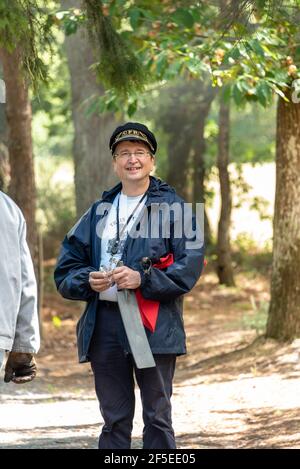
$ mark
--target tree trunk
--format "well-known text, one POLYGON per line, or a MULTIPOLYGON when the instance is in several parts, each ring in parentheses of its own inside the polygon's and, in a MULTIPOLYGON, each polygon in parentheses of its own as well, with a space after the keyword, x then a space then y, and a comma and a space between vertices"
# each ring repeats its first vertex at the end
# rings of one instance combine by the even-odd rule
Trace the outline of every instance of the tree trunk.
MULTIPOLYGON (((195 129, 193 143, 194 154, 193 157, 193 203, 205 203, 205 175, 206 171, 205 166, 205 149, 206 147, 204 134, 205 128, 205 124, 211 105, 216 93, 214 89, 209 85, 208 87, 204 87, 202 94, 202 100, 197 113, 197 119, 194 124, 195 129)), ((206 210, 204 206, 204 229, 205 231, 204 236, 206 248, 212 244, 212 234, 206 210)))
POLYGON ((174 187, 179 196, 186 200, 190 199, 187 191, 188 187, 187 179, 188 161, 191 148, 191 135, 182 131, 181 120, 176 122, 173 120, 175 133, 170 136, 170 141, 168 145, 168 151, 169 169, 167 178, 168 184, 174 187), (175 146, 174 144, 174 138, 177 133, 177 138, 175 146), (176 128, 178 131, 176 134, 176 128))
MULTIPOLYGON (((2 78, 0 78, 0 139, 0 190, 6 192, 8 183, 9 171, 9 160, 7 146, 7 124, 5 112, 5 84, 2 83, 2 78)), ((0 61, 0 77, 4 76, 3 75, 3 69, 0 61)))
POLYGON ((31 125, 32 115, 28 92, 28 88, 20 71, 21 64, 20 53, 20 49, 16 48, 12 53, 0 48, 0 59, 2 63, 4 80, 6 85, 6 112, 8 132, 8 147, 11 172, 11 176, 9 188, 9 194, 21 209, 27 222, 27 235, 28 241, 33 258, 36 260, 37 244, 37 234, 35 218, 36 197, 32 146, 31 125))
POLYGON ((221 206, 220 217, 218 227, 217 252, 217 273, 220 283, 229 286, 234 286, 234 280, 231 259, 230 235, 231 201, 230 181, 228 169, 229 159, 229 139, 230 117, 229 105, 221 98, 220 104, 219 119, 218 157, 218 163, 217 161, 220 182, 221 206))
MULTIPOLYGON (((102 96, 105 90, 97 83, 95 74, 89 69, 95 61, 86 29, 80 28, 77 33, 67 37, 65 43, 71 80, 72 98, 72 112, 75 134, 73 146, 73 150, 75 169, 75 188, 77 213, 80 217, 94 201, 101 197, 103 191, 118 181, 112 169, 112 158, 108 146, 110 137, 114 130, 119 124, 112 113, 99 115, 94 113, 89 118, 86 114, 91 102, 90 98, 102 96)), ((81 2, 77 0, 62 0, 61 4, 64 9, 75 7, 80 7, 81 2)))
MULTIPOLYGON (((3 68, 1 62, 0 60, 0 81, 1 79, 0 88, 0 143, 7 145, 7 124, 5 112, 5 103, 4 105, 5 97, 5 84, 2 83, 3 72, 3 68)), ((0 56, 1 58, 1 53, 0 56)))
POLYGON ((274 220, 274 230, 273 259, 271 285, 271 298, 267 328, 267 336, 280 340, 287 341, 300 336, 300 284, 299 277, 300 255, 300 104, 296 104, 279 99, 277 114, 276 185, 274 220))
POLYGON ((9 177, 9 160, 7 147, 0 141, 0 190, 4 192, 8 191, 7 190, 8 183, 9 177))
POLYGON ((167 180, 184 199, 196 202, 204 202, 204 178, 205 174, 204 161, 204 153, 205 149, 204 136, 204 131, 205 121, 209 111, 215 92, 207 80, 194 80, 187 83, 184 81, 177 84, 169 89, 169 99, 163 102, 158 124, 169 136, 168 156, 169 164, 169 168, 167 180), (189 192, 189 186, 193 189, 189 192))

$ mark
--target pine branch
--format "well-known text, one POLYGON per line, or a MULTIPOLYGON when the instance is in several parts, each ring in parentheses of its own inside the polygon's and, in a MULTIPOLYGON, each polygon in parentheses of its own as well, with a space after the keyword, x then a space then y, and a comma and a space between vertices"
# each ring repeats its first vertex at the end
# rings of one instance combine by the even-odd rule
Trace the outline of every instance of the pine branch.
POLYGON ((143 71, 143 68, 139 60, 131 50, 128 44, 125 40, 114 28, 110 17, 104 13, 103 5, 100 0, 83 0, 83 6, 87 19, 87 28, 96 54, 97 62, 94 67, 101 82, 109 88, 113 88, 116 92, 126 96, 134 92, 142 91, 147 81, 146 75, 143 71))

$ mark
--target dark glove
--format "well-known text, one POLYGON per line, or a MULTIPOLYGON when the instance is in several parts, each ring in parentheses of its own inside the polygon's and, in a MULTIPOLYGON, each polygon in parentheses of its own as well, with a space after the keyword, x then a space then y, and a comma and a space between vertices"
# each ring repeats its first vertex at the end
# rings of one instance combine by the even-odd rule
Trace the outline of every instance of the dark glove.
POLYGON ((10 352, 8 358, 5 368, 5 375, 4 380, 7 384, 11 381, 17 384, 22 384, 31 381, 35 378, 37 370, 36 363, 33 355, 29 353, 10 352))

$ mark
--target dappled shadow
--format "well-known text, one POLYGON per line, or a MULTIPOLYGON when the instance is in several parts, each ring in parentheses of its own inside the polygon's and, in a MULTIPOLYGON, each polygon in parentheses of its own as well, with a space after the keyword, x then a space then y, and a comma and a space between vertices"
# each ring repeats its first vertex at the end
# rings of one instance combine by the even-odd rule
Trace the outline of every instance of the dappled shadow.
POLYGON ((228 435, 222 433, 218 434, 210 434, 203 432, 197 433, 183 433, 176 436, 177 449, 224 449, 224 443, 218 442, 218 438, 226 437, 228 435), (210 441, 210 438, 214 438, 214 441, 210 441))
POLYGON ((267 339, 263 336, 259 336, 243 347, 234 348, 233 350, 214 355, 191 362, 191 358, 179 366, 176 374, 175 381, 178 384, 184 385, 184 381, 188 381, 193 378, 204 376, 207 383, 210 382, 209 376, 211 376, 211 382, 220 382, 231 381, 246 375, 262 376, 266 377, 276 374, 280 375, 282 379, 296 379, 300 378, 299 346, 293 346, 293 344, 283 344, 271 339, 267 339))
POLYGON ((0 445, 0 449, 70 449, 75 448, 88 449, 97 448, 97 440, 100 426, 96 425, 86 424, 87 425, 69 426, 50 426, 18 430, 14 429, 10 429, 0 430, 0 432, 7 442, 0 445))
POLYGON ((278 410, 272 408, 263 410, 255 409, 245 409, 230 411, 211 411, 211 413, 221 414, 225 428, 220 428, 220 431, 210 431, 210 429, 201 431, 197 433, 184 433, 177 435, 177 441, 178 447, 188 448, 241 449, 269 448, 273 449, 280 448, 300 448, 300 420, 299 409, 292 409, 278 410), (229 421, 232 422, 229 429, 229 421))
POLYGON ((17 395, 15 396, 0 396, 0 404, 13 404, 15 401, 19 404, 29 405, 36 404, 46 404, 56 402, 66 402, 75 401, 84 402, 95 401, 96 396, 85 396, 79 395, 81 396, 71 395, 73 396, 67 395, 58 395, 54 395, 42 397, 41 396, 31 397, 21 397, 17 395))
POLYGON ((0 446, 0 449, 97 449, 97 442, 94 438, 88 437, 74 436, 71 438, 61 438, 57 437, 53 438, 48 437, 44 439, 40 438, 35 438, 31 440, 27 440, 19 443, 18 444, 14 443, 9 444, 9 443, 0 446))
MULTIPOLYGON (((51 426, 21 430, 16 433, 16 429, 10 429, 3 431, 0 430, 0 434, 5 435, 7 442, 0 444, 0 449, 97 449, 98 441, 98 437, 101 429, 101 425, 87 424, 86 425, 70 426, 61 426, 57 427, 51 426), (11 433, 11 440, 14 440, 9 442, 11 433)), ((132 438, 131 449, 142 449, 142 438, 132 438)))
MULTIPOLYGON (((198 432, 178 433, 176 439, 178 448, 221 449, 243 449, 268 448, 272 449, 289 448, 300 448, 300 417, 298 409, 280 409, 266 408, 262 410, 258 409, 213 410, 209 413, 220 415, 220 427, 212 429, 203 422, 203 430, 198 432)), ((8 442, 0 445, 0 449, 97 449, 98 436, 101 425, 89 425, 48 427, 28 429, 19 432, 19 438, 9 443, 9 434, 16 430, 5 430, 8 442)), ((134 437, 132 441, 132 449, 142 449, 142 439, 134 437)))
MULTIPOLYGON (((246 427, 244 431, 240 429, 236 432, 231 431, 227 438, 227 447, 240 448, 291 448, 300 447, 300 432, 299 434, 300 422, 299 409, 281 409, 265 408, 263 410, 257 409, 236 410, 230 413, 240 418, 246 427)), ((225 419, 230 412, 225 411, 215 413, 222 413, 225 419)))

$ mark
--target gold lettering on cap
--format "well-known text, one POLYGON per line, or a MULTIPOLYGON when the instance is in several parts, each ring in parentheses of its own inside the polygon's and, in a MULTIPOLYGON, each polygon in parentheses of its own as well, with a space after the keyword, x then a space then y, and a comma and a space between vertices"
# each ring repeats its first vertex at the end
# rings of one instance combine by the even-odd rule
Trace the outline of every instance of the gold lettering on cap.
POLYGON ((131 135, 137 136, 139 139, 145 141, 150 147, 153 152, 154 150, 154 148, 152 144, 144 133, 140 131, 133 129, 127 129, 129 130, 125 130, 118 134, 115 138, 114 144, 122 140, 131 135))

